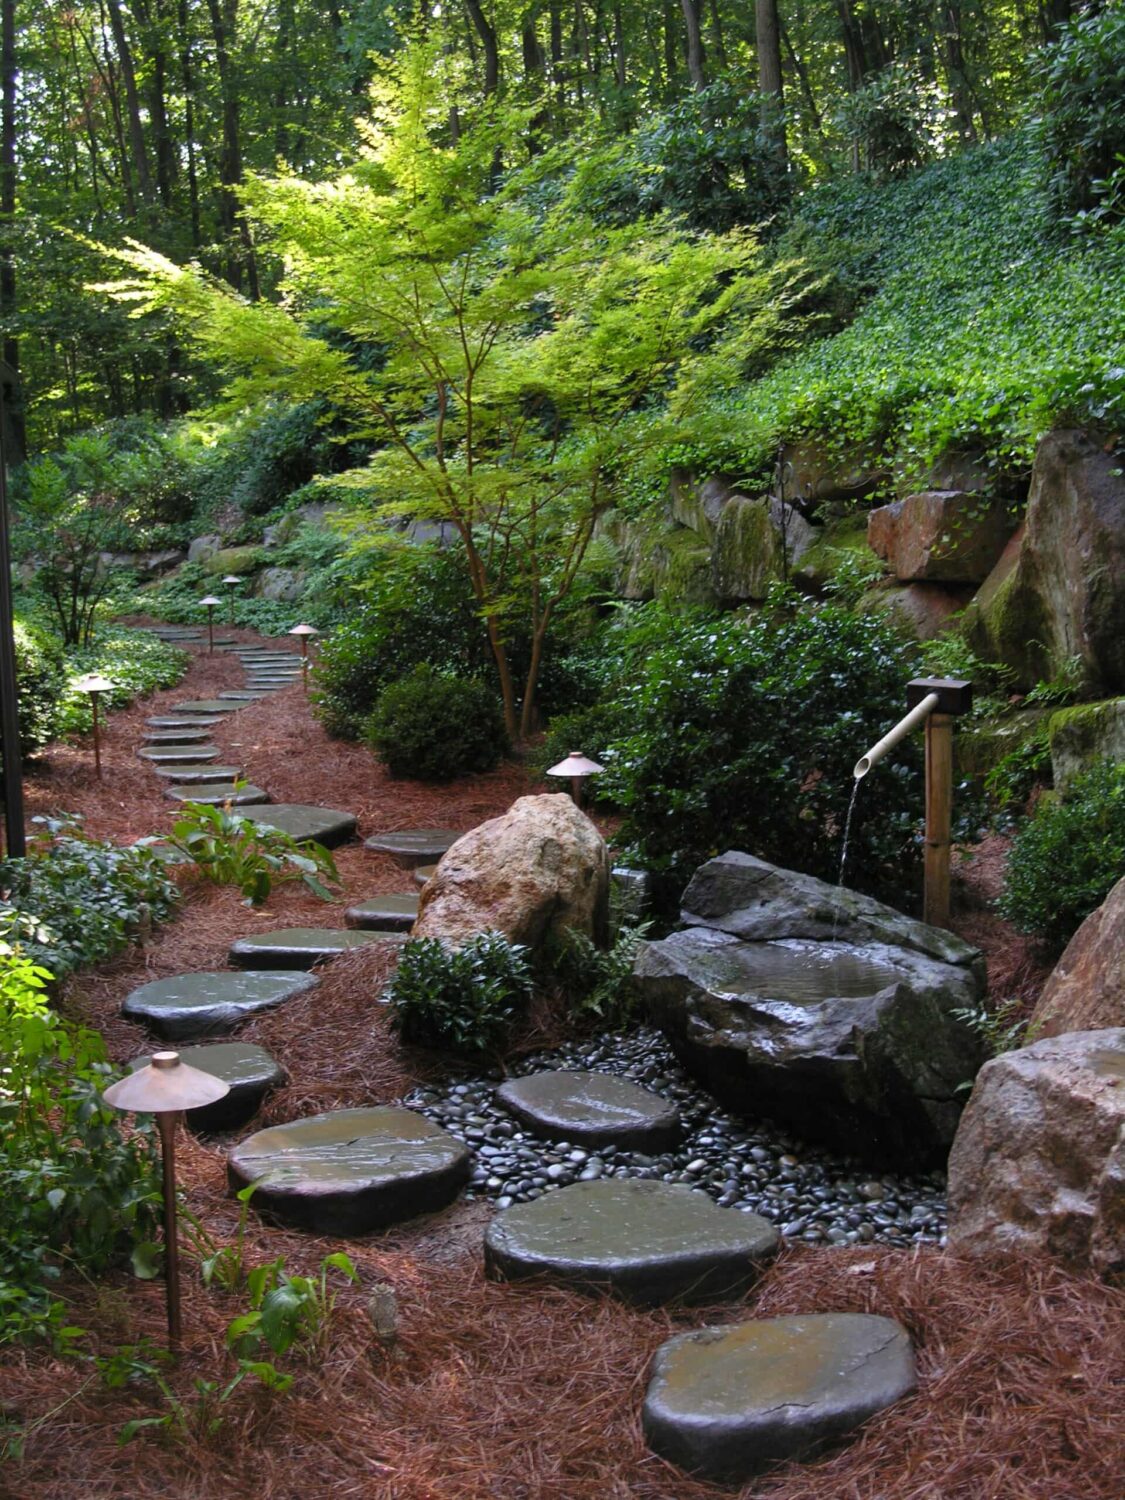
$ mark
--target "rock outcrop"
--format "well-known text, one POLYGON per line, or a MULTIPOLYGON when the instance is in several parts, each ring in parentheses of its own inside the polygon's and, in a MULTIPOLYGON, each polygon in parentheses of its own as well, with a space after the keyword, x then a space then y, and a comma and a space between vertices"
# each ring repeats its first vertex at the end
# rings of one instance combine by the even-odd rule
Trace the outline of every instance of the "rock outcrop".
POLYGON ((1087 703, 1060 710, 1051 715, 1047 727, 1052 769, 1052 777, 1056 790, 1063 791, 1075 776, 1101 760, 1125 761, 1125 697, 1118 697, 1094 703, 1087 703))
POLYGON ((1102 905, 1086 919, 1071 940, 1047 982, 1031 1019, 1035 1037, 1050 1037, 1071 1032, 1125 1027, 1125 877, 1118 881, 1102 905))
POLYGON ((966 584, 983 582, 998 559, 1015 526, 1006 505, 988 502, 980 495, 958 491, 926 491, 872 510, 868 519, 868 543, 874 553, 886 561, 893 575, 901 581, 966 584))

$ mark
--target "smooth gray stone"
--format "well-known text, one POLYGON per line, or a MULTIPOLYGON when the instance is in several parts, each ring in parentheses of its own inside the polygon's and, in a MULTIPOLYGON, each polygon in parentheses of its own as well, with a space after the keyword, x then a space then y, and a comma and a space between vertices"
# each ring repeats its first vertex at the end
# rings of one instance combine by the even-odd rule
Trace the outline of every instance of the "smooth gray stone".
POLYGON ((177 713, 188 714, 221 715, 237 711, 238 704, 231 701, 216 698, 210 699, 188 701, 174 704, 173 708, 177 713))
POLYGON ((240 705, 259 700, 265 696, 264 692, 255 690, 229 690, 220 693, 220 698, 240 705))
POLYGON ((206 784, 220 782, 232 782, 242 777, 242 767, 227 765, 202 765, 193 763, 152 766, 156 776, 179 783, 206 784))
POLYGON ((577 1183, 503 1211, 492 1220, 485 1239, 485 1267, 491 1276, 512 1280, 541 1275, 555 1282, 587 1289, 610 1289, 629 1302, 653 1305, 670 1301, 703 1302, 742 1296, 756 1280, 761 1263, 775 1255, 780 1238, 777 1228, 762 1217, 716 1206, 705 1194, 682 1185, 644 1179, 603 1179, 577 1183))
POLYGON ((496 1100, 538 1135, 554 1140, 568 1140, 583 1146, 613 1146, 656 1154, 671 1148, 681 1136, 680 1113, 673 1103, 627 1080, 594 1071, 560 1070, 539 1073, 506 1082, 497 1091, 496 1100))
POLYGON ((851 1312, 777 1318, 699 1330, 671 1338, 654 1355, 642 1418, 646 1441, 656 1453, 691 1473, 720 1483, 741 1484, 778 1462, 810 1456, 915 1389, 916 1377, 912 1347, 905 1329, 889 1318, 851 1312))
POLYGON ((151 728, 165 730, 200 730, 212 727, 224 721, 220 716, 207 717, 196 715, 186 716, 156 716, 146 719, 146 725, 151 728))
POLYGON ((172 642, 180 640, 202 640, 204 632, 200 629, 195 627, 181 627, 169 626, 167 627, 148 627, 150 633, 162 640, 172 642))
POLYGON ((365 840, 365 847, 375 852, 390 855, 401 868, 410 869, 438 862, 451 845, 461 837, 460 833, 447 829, 420 829, 377 834, 365 840))
POLYGON ((232 1149, 228 1156, 228 1179, 234 1191, 255 1182, 254 1208, 284 1222, 325 1235, 361 1235, 445 1207, 455 1199, 471 1174, 469 1149, 418 1113, 398 1107, 333 1111, 258 1132, 232 1149))
POLYGON ((160 765, 189 764, 216 760, 220 753, 219 747, 209 744, 180 747, 142 747, 136 752, 139 757, 160 765))
POLYGON ((437 868, 437 864, 429 864, 416 866, 413 873, 415 882, 421 887, 425 885, 433 876, 437 868))
MULTIPOLYGON (((266 1050, 254 1044, 238 1042, 219 1042, 179 1049, 182 1063, 213 1075, 229 1084, 229 1094, 213 1103, 185 1111, 185 1122, 193 1129, 207 1132, 232 1130, 244 1124, 258 1111, 266 1094, 287 1081, 287 1072, 266 1050)), ((136 1071, 151 1062, 151 1056, 147 1055, 136 1059, 129 1064, 130 1071, 136 1071)))
POLYGON ((293 927, 275 930, 236 940, 229 949, 229 961, 240 968, 259 969, 308 969, 320 961, 330 959, 348 950, 376 943, 394 943, 404 941, 407 934, 293 927))
POLYGON ((230 1032, 249 1016, 271 1008, 315 986, 319 980, 303 971, 275 969, 268 972, 241 972, 223 971, 185 974, 151 982, 129 993, 122 1006, 122 1015, 142 1023, 161 1038, 174 1041, 230 1032))
POLYGON ((190 801, 212 805, 217 805, 228 802, 235 806, 270 803, 269 793, 249 783, 237 787, 233 781, 219 784, 173 785, 165 789, 165 796, 173 800, 184 802, 190 801))
POLYGON ((186 745, 207 742, 211 730, 206 726, 190 729, 150 729, 145 733, 144 742, 148 745, 186 745))
POLYGON ((419 898, 417 894, 392 894, 375 897, 352 906, 346 911, 345 918, 350 927, 368 930, 397 931, 409 931, 417 917, 419 898))
POLYGON ((247 816, 267 826, 280 829, 298 841, 313 840, 327 848, 334 848, 355 836, 357 824, 355 816, 349 813, 311 805, 278 803, 270 806, 268 810, 248 811, 247 816))

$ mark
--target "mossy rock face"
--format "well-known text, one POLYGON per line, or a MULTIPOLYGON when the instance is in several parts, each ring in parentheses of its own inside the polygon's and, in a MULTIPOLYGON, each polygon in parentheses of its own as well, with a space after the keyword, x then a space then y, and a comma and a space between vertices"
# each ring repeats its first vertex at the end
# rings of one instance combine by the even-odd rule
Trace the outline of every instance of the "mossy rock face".
POLYGON ((954 740, 954 753, 957 770, 963 775, 984 776, 1009 755, 1022 747, 1039 731, 1050 714, 1050 709, 1034 708, 1023 710, 1006 718, 980 722, 958 723, 954 740))
POLYGON ((724 506, 716 531, 711 557, 711 584, 716 595, 727 601, 755 601, 764 599, 772 583, 798 564, 816 536, 813 529, 794 508, 768 496, 753 499, 733 495, 724 506))
POLYGON ((1048 724, 1048 738, 1050 747, 1053 777, 1056 789, 1064 791, 1069 780, 1103 759, 1125 762, 1125 696, 1081 705, 1057 711, 1051 715, 1048 724))
POLYGON ((601 531, 612 543, 618 554, 617 592, 621 598, 637 600, 660 598, 672 602, 715 604, 715 598, 710 582, 711 549, 708 543, 688 528, 676 526, 668 520, 637 519, 611 517, 601 531))
POLYGON ((238 546, 222 549, 203 560, 202 565, 205 572, 212 576, 235 574, 243 577, 256 571, 262 562, 261 549, 257 546, 238 546))
POLYGON ((834 519, 816 529, 807 548, 792 570, 793 581, 798 587, 820 593, 851 560, 859 560, 866 566, 874 558, 867 542, 867 512, 858 512, 834 519))
POLYGON ((886 580, 864 595, 859 607, 862 613, 882 614, 903 633, 918 641, 929 641, 949 630, 972 596, 972 589, 931 583, 913 583, 899 584, 892 580, 886 580))
POLYGON ((736 493, 736 481, 728 475, 718 475, 698 480, 686 471, 675 470, 670 481, 669 490, 671 515, 674 521, 690 530, 709 543, 713 541, 726 503, 736 493))

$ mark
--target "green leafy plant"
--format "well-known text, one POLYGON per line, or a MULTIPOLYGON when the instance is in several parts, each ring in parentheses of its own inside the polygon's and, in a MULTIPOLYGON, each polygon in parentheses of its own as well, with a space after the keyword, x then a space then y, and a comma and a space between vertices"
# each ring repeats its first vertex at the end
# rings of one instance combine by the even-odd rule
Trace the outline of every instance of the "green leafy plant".
MULTIPOLYGON (((1023 1013, 1026 1004, 1017 997, 1008 997, 993 1004, 953 1009, 951 1016, 974 1031, 982 1040, 991 1058, 1031 1043, 1036 1038, 1038 1027, 1031 1024, 1030 1017, 1023 1013)), ((971 1082, 960 1086, 963 1091, 972 1087, 971 1082)))
POLYGON ((1027 694, 1026 702, 1033 705, 1066 706, 1073 704, 1079 700, 1086 685, 1086 675, 1084 663, 1080 656, 1070 656, 1052 680, 1037 682, 1027 694))
POLYGON ((231 1379, 219 1380, 195 1376, 190 1397, 181 1396, 162 1369, 169 1356, 150 1344, 123 1346, 108 1356, 95 1356, 95 1365, 105 1386, 112 1390, 143 1382, 152 1384, 165 1403, 166 1410, 158 1415, 130 1419, 119 1429, 117 1444, 123 1446, 147 1431, 162 1431, 179 1444, 191 1446, 213 1437, 224 1427, 228 1416, 227 1407, 235 1393, 247 1379, 253 1379, 270 1394, 285 1394, 293 1384, 293 1375, 280 1371, 268 1360, 238 1359, 236 1372, 231 1379))
POLYGON ((339 875, 330 852, 314 840, 299 842, 282 830, 270 828, 238 814, 229 806, 187 802, 176 816, 171 835, 162 841, 190 860, 205 878, 217 884, 236 884, 249 905, 259 905, 267 899, 275 883, 299 878, 315 894, 327 902, 336 899, 326 882, 339 886, 339 875))
POLYGON ((570 1013, 583 1018, 592 1018, 602 1025, 614 1028, 624 1026, 631 1019, 636 999, 632 975, 637 952, 653 925, 649 922, 619 928, 611 948, 601 948, 586 934, 576 929, 567 929, 552 956, 554 974, 567 1000, 570 1013))
MULTIPOLYGON (((104 675, 114 686, 103 695, 102 704, 111 708, 125 707, 136 699, 162 688, 172 687, 183 678, 190 660, 188 653, 145 632, 117 626, 99 626, 88 646, 68 650, 66 657, 66 671, 70 679, 93 671, 104 675)), ((86 733, 92 726, 90 695, 70 689, 60 700, 57 729, 60 733, 86 733)))
POLYGON ((338 1292, 330 1283, 329 1272, 337 1272, 348 1284, 358 1282, 358 1273, 347 1253, 335 1252, 321 1259, 317 1275, 310 1277, 286 1271, 283 1257, 253 1269, 247 1278, 251 1309, 230 1322, 226 1337, 228 1346, 243 1359, 257 1355, 265 1347, 278 1356, 297 1348, 308 1357, 326 1354, 330 1321, 337 1302, 338 1292))
POLYGON ((1016 748, 1005 755, 985 776, 984 789, 1001 810, 1026 802, 1036 785, 1051 780, 1051 756, 1049 738, 1046 725, 1042 725, 1016 748))
POLYGON ((389 685, 382 693, 365 727, 365 737, 385 762, 392 776, 444 782, 469 773, 483 772, 496 766, 509 746, 497 697, 485 684, 441 674, 427 665, 419 665, 406 677, 389 685))
POLYGON ((57 640, 34 624, 17 619, 14 623, 14 640, 18 705, 19 745, 21 755, 28 758, 58 733, 60 700, 63 695, 65 679, 63 652, 57 640))
POLYGON ((1055 215, 1072 229, 1087 232, 1120 220, 1124 204, 1119 196, 1121 154, 1125 151, 1125 14, 1120 5, 1107 5, 1064 26, 1056 43, 1043 54, 1038 70, 1041 85, 1037 132, 1048 163, 1048 196, 1055 215))
POLYGON ((448 948, 437 939, 412 939, 405 944, 389 992, 392 1024, 404 1042, 463 1053, 489 1053, 503 1046, 516 1019, 525 1011, 532 992, 533 980, 526 950, 493 931, 477 935, 456 949, 448 948))

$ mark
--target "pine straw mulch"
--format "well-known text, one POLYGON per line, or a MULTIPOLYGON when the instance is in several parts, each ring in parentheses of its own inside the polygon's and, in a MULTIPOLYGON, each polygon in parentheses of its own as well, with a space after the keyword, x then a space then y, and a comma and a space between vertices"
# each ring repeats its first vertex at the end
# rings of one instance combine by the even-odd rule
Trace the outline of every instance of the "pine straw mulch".
MULTIPOLYGON (((29 1426, 25 1458, 0 1475, 0 1496, 21 1500, 451 1500, 710 1500, 733 1492, 686 1478, 646 1450, 638 1423, 648 1359, 672 1332, 743 1317, 834 1310, 876 1311, 901 1319, 918 1346, 919 1393, 869 1423, 854 1441, 813 1465, 792 1466, 738 1493, 761 1500, 1120 1500, 1125 1463, 1125 1324, 1119 1292, 1046 1263, 966 1261, 947 1252, 787 1247, 743 1308, 644 1311, 543 1286, 502 1287, 484 1280, 479 1246, 490 1209, 462 1202, 445 1212, 345 1246, 360 1270, 361 1287, 344 1289, 323 1350, 296 1365, 293 1391, 273 1399, 246 1381, 225 1406, 219 1430, 181 1442, 157 1433, 118 1448, 121 1423, 165 1410, 149 1384, 109 1392, 80 1364, 32 1350, 8 1351, 0 1367, 0 1410, 29 1426), (393 1287, 399 1306, 399 1340, 388 1349, 373 1333, 364 1300, 375 1282, 393 1287)), ((426 824, 464 828, 505 809, 529 784, 515 765, 447 788, 389 781, 367 750, 326 740, 295 688, 245 708, 215 739, 279 800, 311 801, 359 812, 361 833, 426 824)), ((343 1106, 392 1101, 426 1074, 426 1063, 396 1046, 377 1001, 394 956, 370 949, 345 955, 323 970, 318 988, 249 1023, 239 1035, 266 1046, 288 1069, 290 1082, 269 1101, 260 1124, 343 1106)), ((122 997, 138 983, 182 971, 221 968, 233 937, 279 925, 339 925, 342 916, 295 885, 278 888, 265 911, 248 912, 234 892, 185 880, 184 911, 145 946, 69 983, 65 1007, 103 1030, 115 1058, 132 1058, 152 1043, 118 1013, 122 997)), ((133 754, 146 716, 241 680, 237 662, 201 654, 181 686, 111 718, 102 785, 94 780, 87 746, 55 746, 28 779, 32 810, 81 810, 93 835, 125 840, 166 827, 170 804, 133 754)), ((119 1276, 94 1285, 67 1279, 73 1318, 105 1352, 144 1335, 163 1343, 163 1288, 119 1276)), ((185 1260, 185 1351, 171 1382, 190 1402, 195 1379, 230 1377, 222 1336, 241 1299, 202 1287, 189 1255, 185 1260)), ((233 1241, 239 1214, 226 1192, 223 1141, 180 1136, 179 1175, 189 1208, 217 1244, 233 1241)), ((310 1273, 338 1243, 267 1226, 251 1214, 245 1248, 251 1264, 284 1254, 288 1268, 310 1273)), ((354 845, 338 857, 349 900, 409 886, 392 861, 354 845)), ((988 915, 972 908, 960 917, 961 930, 988 915)), ((989 959, 1008 941, 993 931, 989 959)))

